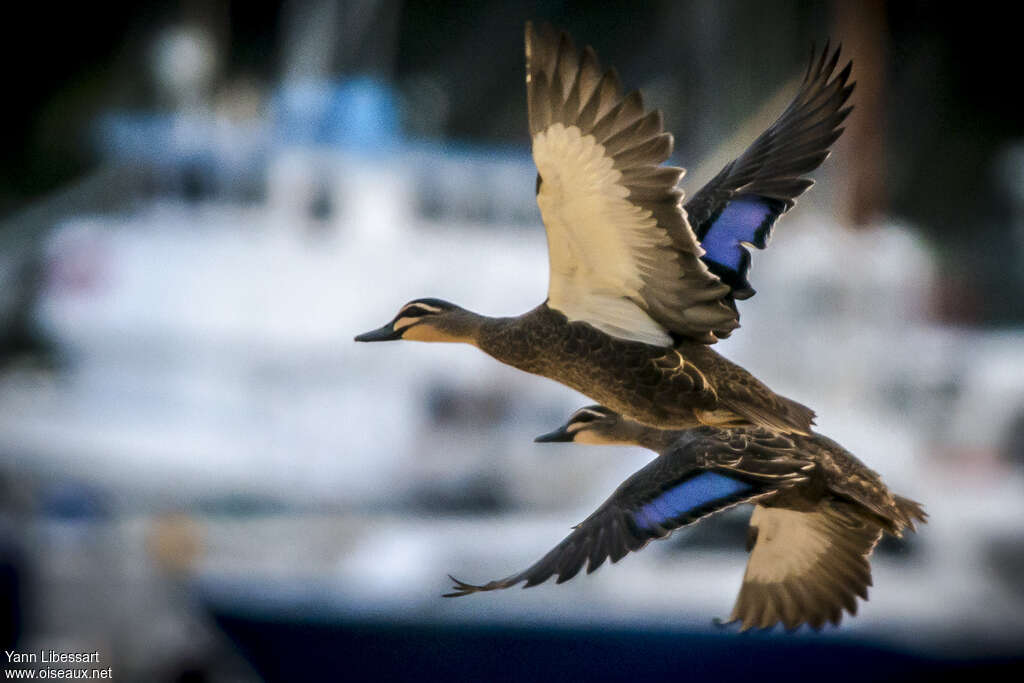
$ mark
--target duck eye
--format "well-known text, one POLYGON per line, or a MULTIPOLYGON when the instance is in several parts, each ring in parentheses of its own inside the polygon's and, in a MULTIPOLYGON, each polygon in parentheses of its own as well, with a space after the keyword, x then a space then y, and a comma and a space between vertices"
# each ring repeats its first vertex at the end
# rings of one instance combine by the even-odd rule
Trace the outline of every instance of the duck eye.
POLYGON ((420 303, 413 303, 405 306, 399 313, 400 317, 415 318, 419 318, 440 312, 439 308, 433 307, 420 303))

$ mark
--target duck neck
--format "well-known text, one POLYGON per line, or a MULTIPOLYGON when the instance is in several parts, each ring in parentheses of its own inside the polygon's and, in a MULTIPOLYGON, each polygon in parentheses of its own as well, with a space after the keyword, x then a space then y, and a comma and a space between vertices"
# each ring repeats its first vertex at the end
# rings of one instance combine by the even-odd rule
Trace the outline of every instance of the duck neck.
POLYGON ((667 430, 659 429, 638 423, 630 420, 632 432, 629 437, 629 441, 655 452, 660 453, 667 449, 679 436, 680 430, 667 430))
POLYGON ((544 351, 549 350, 551 340, 546 338, 544 333, 550 328, 544 316, 552 314, 544 305, 518 317, 505 317, 493 318, 477 315, 476 337, 473 343, 484 352, 502 362, 530 373, 542 373, 545 366, 544 351))
POLYGON ((491 319, 487 317, 465 309, 461 309, 454 312, 445 318, 440 329, 451 341, 471 344, 479 347, 479 340, 483 329, 491 319))

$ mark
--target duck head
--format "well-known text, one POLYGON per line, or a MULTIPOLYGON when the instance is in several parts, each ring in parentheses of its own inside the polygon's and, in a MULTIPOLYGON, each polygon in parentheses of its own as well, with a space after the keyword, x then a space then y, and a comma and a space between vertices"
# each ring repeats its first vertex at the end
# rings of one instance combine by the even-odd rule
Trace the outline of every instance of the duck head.
POLYGON ((355 342, 374 342, 400 340, 407 340, 431 342, 452 342, 475 343, 475 336, 479 326, 479 316, 451 303, 439 299, 423 298, 411 301, 403 306, 392 320, 382 327, 356 336, 355 342))
POLYGON ((569 442, 602 445, 625 444, 636 444, 629 439, 641 424, 623 418, 618 414, 600 405, 591 405, 577 410, 571 415, 566 423, 559 428, 535 438, 534 442, 569 442))
POLYGON ((593 405, 576 410, 564 425, 553 431, 536 437, 534 442, 566 442, 596 445, 619 445, 640 446, 658 452, 674 439, 677 435, 675 431, 652 428, 625 417, 603 406, 593 405))

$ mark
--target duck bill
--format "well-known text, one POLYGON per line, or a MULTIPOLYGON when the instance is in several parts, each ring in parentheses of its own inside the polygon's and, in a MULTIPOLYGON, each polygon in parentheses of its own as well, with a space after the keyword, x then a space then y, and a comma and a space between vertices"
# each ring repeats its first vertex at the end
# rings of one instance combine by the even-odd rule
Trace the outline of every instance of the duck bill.
POLYGON ((561 427, 553 431, 537 436, 533 441, 537 443, 564 442, 569 442, 573 441, 573 434, 566 431, 564 427, 561 427))
POLYGON ((396 331, 393 327, 392 322, 379 328, 359 335, 353 339, 357 342, 379 342, 397 340, 402 338, 402 331, 396 331))

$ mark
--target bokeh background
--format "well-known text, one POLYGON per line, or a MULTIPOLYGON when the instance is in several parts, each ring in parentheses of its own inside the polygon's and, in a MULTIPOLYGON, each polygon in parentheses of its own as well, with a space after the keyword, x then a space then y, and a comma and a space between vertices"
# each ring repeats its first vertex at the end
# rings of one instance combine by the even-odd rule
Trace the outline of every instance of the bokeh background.
POLYGON ((687 675, 692 680, 793 677, 828 665, 831 678, 907 680, 949 669, 990 671, 1020 664, 1024 649, 1024 223, 1024 121, 1011 98, 1020 64, 1017 24, 993 5, 958 13, 928 2, 503 2, 443 3, 355 0, 276 2, 180 1, 25 5, 1 27, 6 100, 0 178, 0 632, 5 650, 98 651, 118 681, 237 681, 377 678, 604 679, 687 675), (729 612, 743 572, 746 510, 733 511, 564 585, 444 600, 448 572, 474 583, 504 576, 535 561, 650 457, 643 451, 532 444, 588 400, 559 385, 506 368, 465 346, 354 344, 351 336, 384 323, 409 298, 435 295, 492 315, 517 315, 545 298, 547 262, 526 132, 521 29, 527 19, 551 21, 587 44, 665 114, 690 194, 758 135, 792 96, 812 45, 832 36, 855 61, 855 112, 814 187, 778 225, 770 249, 754 255, 755 298, 741 304, 743 328, 719 347, 779 391, 816 408, 821 429, 880 472, 896 491, 924 502, 932 519, 918 534, 877 548, 871 599, 838 630, 737 636, 711 622, 729 612))

